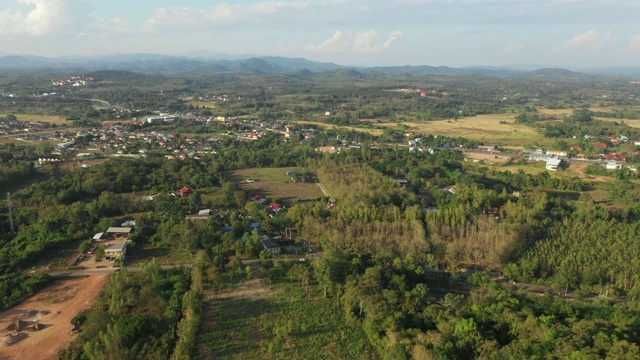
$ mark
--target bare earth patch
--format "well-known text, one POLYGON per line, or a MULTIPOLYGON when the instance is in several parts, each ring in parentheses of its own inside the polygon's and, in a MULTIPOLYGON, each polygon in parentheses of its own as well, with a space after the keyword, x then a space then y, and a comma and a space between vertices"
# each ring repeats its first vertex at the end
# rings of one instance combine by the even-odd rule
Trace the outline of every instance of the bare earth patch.
POLYGON ((500 153, 496 153, 490 154, 491 153, 469 152, 465 152, 463 155, 466 161, 468 159, 472 161, 482 161, 494 163, 504 164, 511 156, 501 155, 500 153))
POLYGON ((66 348, 76 338, 77 334, 71 332, 71 320, 82 311, 92 308, 95 304, 99 293, 108 280, 108 275, 99 275, 62 281, 49 286, 19 305, 0 314, 0 359, 39 359, 52 359, 62 350, 66 348))
POLYGON ((570 170, 578 174, 580 179, 592 181, 597 182, 607 182, 613 179, 610 177, 586 174, 584 171, 588 167, 589 163, 572 162, 568 168, 570 170))
POLYGON ((294 203, 299 199, 305 199, 322 197, 324 193, 313 183, 294 182, 286 174, 287 168, 264 169, 262 168, 251 168, 224 172, 225 178, 236 183, 245 191, 250 195, 259 194, 268 198, 272 198, 276 197, 287 203, 294 203), (253 180, 253 182, 247 182, 247 179, 253 180))

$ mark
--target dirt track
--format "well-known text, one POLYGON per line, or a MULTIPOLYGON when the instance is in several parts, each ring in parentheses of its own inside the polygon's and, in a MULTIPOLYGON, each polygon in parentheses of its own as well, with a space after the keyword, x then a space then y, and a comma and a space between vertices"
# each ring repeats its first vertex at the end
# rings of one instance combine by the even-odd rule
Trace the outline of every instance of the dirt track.
POLYGON ((580 179, 589 181, 600 182, 607 182, 613 179, 609 177, 600 176, 596 175, 589 175, 584 172, 587 167, 588 167, 589 163, 577 162, 572 162, 569 167, 569 169, 575 172, 579 175, 580 179))
POLYGON ((94 306, 99 293, 108 280, 108 275, 97 275, 82 278, 60 281, 44 289, 24 302, 10 310, 0 313, 0 338, 14 332, 6 329, 17 319, 21 320, 23 329, 36 323, 41 324, 43 328, 38 331, 21 330, 11 345, 0 342, 0 360, 18 359, 23 360, 38 360, 55 358, 56 354, 68 346, 78 335, 71 332, 71 319, 80 312, 94 306))

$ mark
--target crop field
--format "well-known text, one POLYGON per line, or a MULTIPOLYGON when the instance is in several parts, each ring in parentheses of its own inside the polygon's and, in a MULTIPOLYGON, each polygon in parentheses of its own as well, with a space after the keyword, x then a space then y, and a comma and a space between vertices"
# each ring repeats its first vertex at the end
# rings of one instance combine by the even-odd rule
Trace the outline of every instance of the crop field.
POLYGON ((197 107, 202 107, 212 109, 217 108, 219 107, 216 101, 208 101, 210 102, 204 101, 189 101, 189 103, 187 104, 197 107))
MULTIPOLYGON (((64 117, 60 116, 54 116, 31 114, 14 114, 19 121, 26 121, 40 123, 48 123, 52 124, 61 125, 69 124, 70 122, 65 119, 64 117)), ((0 117, 4 117, 12 114, 0 113, 0 117)))
POLYGON ((343 130, 355 131, 373 135, 377 136, 382 135, 383 131, 379 129, 373 129, 357 127, 349 126, 343 126, 331 124, 324 123, 319 121, 295 121, 296 123, 303 124, 311 124, 316 125, 322 127, 326 129, 338 130, 342 129, 343 130))
MULTIPOLYGON (((524 146, 535 142, 541 145, 547 145, 552 143, 552 139, 547 139, 534 128, 524 124, 515 123, 514 119, 517 114, 489 114, 457 119, 417 122, 407 121, 400 123, 396 122, 374 121, 375 125, 398 129, 398 123, 408 127, 405 131, 420 135, 436 135, 457 136, 498 145, 524 146)), ((329 129, 340 129, 351 130, 378 136, 382 134, 382 130, 347 126, 340 126, 313 121, 296 121, 301 124, 314 124, 329 129)))
POLYGON ((318 198, 324 196, 321 190, 315 183, 293 183, 290 177, 286 175, 286 172, 295 168, 251 168, 224 172, 225 178, 236 183, 245 191, 249 194, 260 194, 269 198, 277 198, 285 202, 293 203, 300 199, 318 198), (255 182, 246 182, 250 179, 255 182))
MULTIPOLYGON (((402 123, 410 128, 407 131, 419 134, 445 135, 450 136, 458 136, 481 141, 486 141, 496 145, 525 145, 534 142, 545 143, 550 141, 546 139, 532 127, 522 124, 518 124, 514 122, 515 114, 490 114, 456 119, 421 122, 404 122, 402 123)), ((382 123, 383 126, 397 127, 397 123, 382 123)))
POLYGON ((265 279, 246 280, 230 289, 221 290, 207 296, 201 329, 196 342, 198 346, 198 359, 376 359, 377 355, 371 347, 363 331, 359 328, 347 326, 342 316, 343 312, 334 299, 327 299, 320 296, 306 295, 302 289, 288 285, 268 285, 265 279))

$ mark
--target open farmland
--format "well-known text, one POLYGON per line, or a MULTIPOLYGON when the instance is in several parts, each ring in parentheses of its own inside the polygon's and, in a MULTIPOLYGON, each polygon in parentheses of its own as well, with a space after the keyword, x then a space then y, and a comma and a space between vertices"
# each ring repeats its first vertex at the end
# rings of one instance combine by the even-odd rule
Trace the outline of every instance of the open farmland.
POLYGON ((355 131, 373 135, 377 136, 382 135, 383 131, 379 129, 373 129, 360 127, 348 126, 344 126, 325 123, 317 121, 295 121, 296 123, 303 124, 310 124, 315 125, 331 130, 344 130, 355 131))
MULTIPOLYGON (((39 123, 47 123, 59 125, 65 125, 71 123, 61 116, 54 116, 31 114, 13 114, 16 116, 17 120, 22 121, 34 122, 39 123)), ((0 117, 4 117, 12 114, 5 113, 0 113, 0 117)))
MULTIPOLYGON (((518 114, 491 114, 456 119, 419 122, 402 122, 401 124, 408 127, 406 131, 421 135, 435 135, 458 136, 499 145, 510 145, 523 146, 536 142, 541 145, 550 144, 551 140, 546 138, 535 129, 527 125, 515 123, 514 117, 518 114)), ((296 121, 301 124, 312 124, 329 129, 339 129, 356 131, 377 136, 381 135, 383 131, 379 129, 374 129, 336 125, 310 121, 296 121)), ((398 130, 398 122, 386 122, 382 120, 373 124, 398 130)))
MULTIPOLYGON (((429 134, 436 135, 459 136, 481 141, 486 141, 498 145, 524 145, 536 141, 541 144, 549 141, 545 138, 532 127, 522 124, 515 123, 515 114, 491 114, 489 115, 481 115, 457 119, 443 120, 424 122, 404 122, 402 123, 410 128, 407 131, 425 135, 429 134)), ((379 125, 397 128, 397 123, 383 123, 379 125)))
POLYGON ((269 198, 278 198, 286 202, 293 203, 300 199, 306 199, 322 197, 323 193, 317 185, 313 183, 293 183, 290 177, 286 175, 286 172, 295 168, 251 168, 224 172, 225 178, 236 183, 245 191, 249 194, 260 194, 269 198), (254 182, 247 182, 248 178, 256 181, 254 182))
POLYGON ((197 359, 377 359, 377 357, 367 340, 365 333, 357 327, 348 326, 343 319, 341 310, 334 299, 326 298, 316 295, 305 295, 303 289, 286 285, 269 285, 264 277, 241 282, 231 288, 209 293, 205 300, 205 309, 197 343, 198 352, 197 359))

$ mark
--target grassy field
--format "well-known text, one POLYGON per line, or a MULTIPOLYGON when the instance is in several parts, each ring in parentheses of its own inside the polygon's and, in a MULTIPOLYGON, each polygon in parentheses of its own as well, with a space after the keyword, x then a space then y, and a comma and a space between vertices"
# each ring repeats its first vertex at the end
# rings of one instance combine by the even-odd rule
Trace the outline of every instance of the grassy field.
POLYGON ((286 175, 286 172, 295 168, 251 168, 224 172, 225 178, 236 183, 249 194, 260 194, 269 198, 278 198, 284 202, 293 203, 300 199, 306 199, 322 197, 323 193, 317 185, 313 183, 293 183, 290 177, 286 175), (247 179, 252 179, 256 182, 247 182, 247 179))
MULTIPOLYGON (((14 114, 19 121, 27 121, 39 123, 47 123, 59 125, 65 125, 71 123, 63 117, 59 116, 52 116, 32 114, 14 114)), ((0 113, 0 117, 4 117, 11 114, 0 113)))
POLYGON ((342 315, 343 311, 334 300, 305 294, 302 289, 288 285, 268 285, 265 279, 245 280, 232 288, 210 293, 205 301, 203 320, 196 344, 198 344, 197 359, 370 359, 378 358, 361 328, 347 326, 342 315))
MULTIPOLYGON (((416 123, 412 122, 404 122, 403 124, 410 127, 408 131, 420 134, 428 134, 439 135, 458 136, 476 140, 489 142, 496 145, 526 145, 535 142, 542 144, 550 141, 546 139, 532 127, 522 124, 515 123, 514 114, 492 114, 490 115, 481 115, 457 119, 443 120, 416 123)), ((383 126, 397 127, 397 123, 382 123, 383 126)))
POLYGON ((217 103, 218 102, 212 101, 208 102, 204 101, 189 101, 188 104, 197 107, 202 107, 212 109, 217 108, 219 107, 217 103))
MULTIPOLYGON (((515 114, 494 114, 490 115, 482 115, 457 119, 419 122, 402 122, 403 125, 408 126, 407 132, 411 132, 420 135, 435 135, 458 136, 498 145, 509 145, 522 146, 529 145, 535 142, 541 145, 551 144, 554 139, 548 139, 531 127, 523 124, 517 124, 514 120, 515 114)), ((312 124, 331 129, 341 129, 352 130, 378 136, 383 130, 344 126, 340 126, 311 121, 296 121, 301 124, 312 124)), ((384 126, 397 129, 398 123, 381 120, 373 123, 378 126, 384 126)))
POLYGON ((379 129, 374 129, 364 128, 349 126, 342 126, 324 123, 319 121, 295 121, 296 123, 303 124, 309 124, 316 125, 322 127, 326 129, 340 130, 340 129, 344 130, 355 131, 373 135, 377 136, 382 135, 383 131, 379 129))

